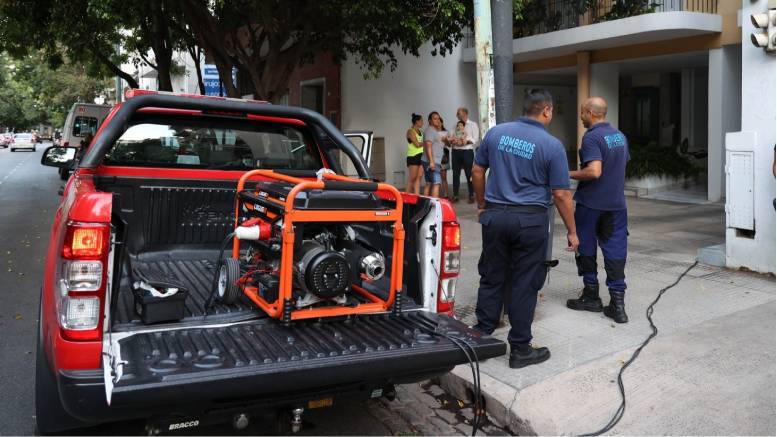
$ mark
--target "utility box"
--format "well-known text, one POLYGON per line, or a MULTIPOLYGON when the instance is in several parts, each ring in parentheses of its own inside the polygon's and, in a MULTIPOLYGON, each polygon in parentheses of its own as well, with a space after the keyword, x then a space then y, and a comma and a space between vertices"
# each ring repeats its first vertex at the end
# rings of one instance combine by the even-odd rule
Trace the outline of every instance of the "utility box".
POLYGON ((757 139, 756 131, 746 131, 744 132, 732 132, 726 134, 726 163, 725 167, 726 179, 726 219, 727 227, 751 233, 755 232, 754 191, 754 151, 757 139))

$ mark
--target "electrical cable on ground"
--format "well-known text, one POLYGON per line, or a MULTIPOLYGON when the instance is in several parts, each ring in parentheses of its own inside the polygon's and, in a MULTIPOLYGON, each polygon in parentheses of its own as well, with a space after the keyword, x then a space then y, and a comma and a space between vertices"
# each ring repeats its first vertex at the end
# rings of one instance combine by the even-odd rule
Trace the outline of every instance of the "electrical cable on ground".
MULTIPOLYGON (((475 436, 480 424, 481 414, 486 414, 482 410, 481 396, 480 375, 479 363, 475 349, 463 339, 455 337, 445 334, 433 331, 428 331, 429 335, 445 337, 461 349, 467 358, 469 364, 472 371, 474 395, 473 410, 474 408, 472 436, 475 436), (470 354, 467 349, 472 352, 470 354)), ((435 268, 434 259, 430 259, 431 266, 437 277, 438 281, 441 281, 440 272, 435 268)))
POLYGON ((481 397, 480 374, 479 364, 476 351, 472 346, 463 339, 456 337, 447 334, 429 330, 427 333, 434 336, 443 337, 448 339, 455 345, 460 348, 466 357, 471 368, 473 380, 474 396, 473 408, 474 412, 472 424, 472 436, 475 436, 479 428, 482 411, 481 397))
POLYGON ((607 424, 599 430, 591 433, 581 434, 581 436, 598 436, 612 429, 621 419, 625 413, 626 403, 626 399, 625 390, 622 377, 624 372, 636 359, 640 354, 644 347, 658 334, 658 330, 653 321, 652 317, 654 310, 654 305, 658 302, 665 292, 677 285, 687 274, 691 270, 699 264, 696 260, 692 265, 685 270, 672 284, 660 290, 653 302, 649 305, 646 311, 646 316, 649 322, 652 332, 638 348, 633 353, 629 360, 624 363, 619 371, 617 380, 621 398, 621 403, 613 416, 607 424))

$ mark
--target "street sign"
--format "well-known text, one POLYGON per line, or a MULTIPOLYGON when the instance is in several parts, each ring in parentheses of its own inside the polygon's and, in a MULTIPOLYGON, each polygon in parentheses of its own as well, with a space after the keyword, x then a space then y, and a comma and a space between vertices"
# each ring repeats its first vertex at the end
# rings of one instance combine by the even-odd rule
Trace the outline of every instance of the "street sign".
MULTIPOLYGON (((205 95, 210 96, 227 96, 228 94, 226 89, 221 82, 217 67, 211 64, 205 64, 203 67, 203 81, 205 88, 205 95)), ((237 70, 233 67, 232 74, 233 83, 235 83, 237 70)))

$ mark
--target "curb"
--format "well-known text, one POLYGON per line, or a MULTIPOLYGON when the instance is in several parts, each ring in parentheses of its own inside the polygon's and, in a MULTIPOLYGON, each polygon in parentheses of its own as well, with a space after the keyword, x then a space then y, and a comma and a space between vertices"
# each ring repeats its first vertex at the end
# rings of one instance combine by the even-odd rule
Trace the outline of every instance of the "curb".
MULTIPOLYGON (((480 377, 481 383, 481 394, 484 399, 486 413, 490 416, 491 419, 514 434, 523 436, 550 435, 556 435, 555 426, 541 419, 542 415, 533 413, 531 406, 521 406, 518 397, 519 391, 513 387, 506 384, 486 374, 481 371, 480 377), (519 407, 522 413, 519 417, 518 413, 519 407)), ((469 365, 459 365, 448 373, 438 378, 439 385, 451 395, 469 402, 474 402, 474 387, 472 379, 472 373, 469 365)))

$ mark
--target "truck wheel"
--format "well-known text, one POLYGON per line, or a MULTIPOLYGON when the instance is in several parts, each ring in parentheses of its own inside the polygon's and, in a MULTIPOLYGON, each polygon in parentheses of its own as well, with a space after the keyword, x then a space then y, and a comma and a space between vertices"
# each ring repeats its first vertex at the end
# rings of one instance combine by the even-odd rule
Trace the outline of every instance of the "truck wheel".
MULTIPOLYGON (((43 347, 41 329, 39 325, 37 343, 37 347, 35 367, 35 403, 36 435, 46 435, 66 430, 85 427, 87 424, 73 417, 66 412, 60 400, 56 379, 48 364, 43 347)), ((39 324, 43 321, 42 310, 39 310, 39 324)))
POLYGON ((240 278, 240 267, 239 260, 228 258, 223 261, 219 270, 219 276, 217 286, 217 294, 220 301, 227 304, 231 304, 237 301, 241 294, 241 290, 237 283, 240 278))

